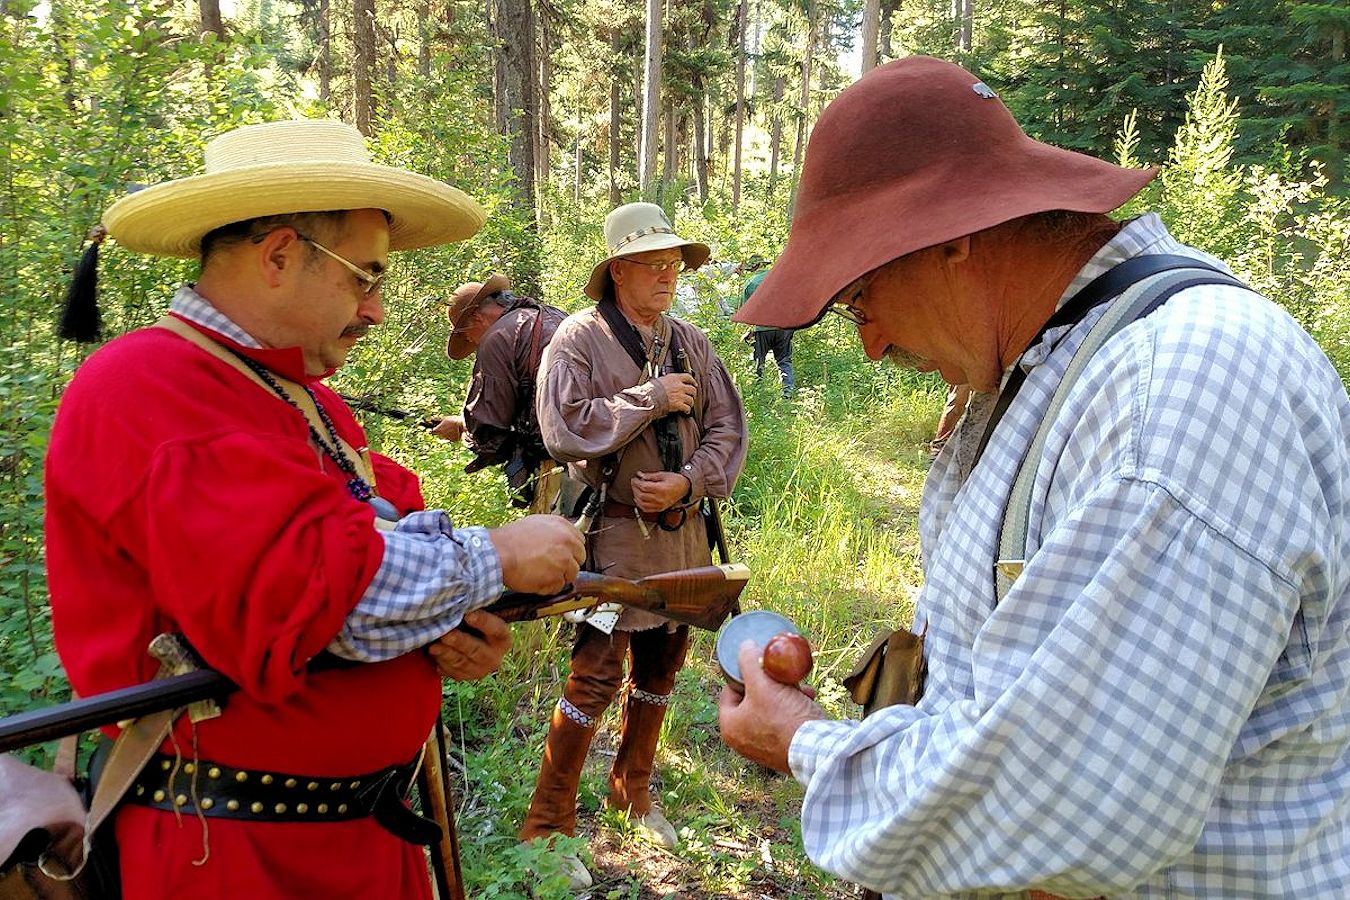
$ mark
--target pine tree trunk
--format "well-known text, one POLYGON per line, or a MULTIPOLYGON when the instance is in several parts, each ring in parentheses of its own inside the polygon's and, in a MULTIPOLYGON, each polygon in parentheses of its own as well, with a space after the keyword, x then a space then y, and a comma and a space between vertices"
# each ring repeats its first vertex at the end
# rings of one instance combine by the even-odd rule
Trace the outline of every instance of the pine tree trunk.
POLYGON ((958 49, 964 52, 969 52, 972 48, 973 18, 974 12, 974 0, 961 0, 961 18, 960 33, 958 49))
POLYGON ((536 209, 535 177, 536 169, 534 154, 537 136, 538 98, 535 89, 536 66, 534 57, 535 39, 533 17, 529 0, 494 0, 495 11, 494 22, 499 76, 497 80, 500 91, 495 104, 502 132, 509 140, 508 159, 517 184, 518 195, 532 210, 536 209))
POLYGON ((353 0, 354 33, 352 70, 353 74, 353 121, 360 133, 366 136, 372 135, 371 124, 375 116, 375 106, 372 88, 372 74, 375 64, 375 13, 374 0, 353 0))
POLYGON ((802 65, 802 76, 798 107, 798 119, 793 161, 793 179, 794 185, 800 176, 800 169, 808 133, 807 122, 810 112, 810 94, 814 52, 817 39, 817 9, 815 0, 808 0, 808 30, 802 65))
MULTIPOLYGON (((610 94, 609 160, 609 199, 611 208, 617 207, 621 201, 621 192, 618 180, 621 162, 621 135, 622 119, 621 115, 622 91, 617 69, 611 67, 610 94)), ((621 46, 618 26, 611 26, 609 33, 612 64, 616 65, 620 58, 621 46)))
POLYGON ((772 195, 778 176, 783 134, 781 105, 785 92, 785 77, 779 74, 775 79, 772 96, 772 118, 770 144, 769 190, 772 195))
POLYGON ((640 142, 639 165, 639 188, 643 196, 647 195, 650 184, 655 175, 659 120, 660 102, 662 15, 662 0, 646 0, 646 39, 645 44, 643 90, 643 122, 640 142))
POLYGON ((225 27, 221 16, 219 0, 199 0, 199 6, 201 21, 201 34, 213 33, 222 41, 226 38, 225 27))
POLYGON ((332 59, 331 42, 331 9, 329 0, 319 0, 317 26, 319 97, 320 101, 326 104, 330 100, 331 92, 332 59))
MULTIPOLYGON (((692 135, 690 150, 693 161, 693 174, 698 198, 701 203, 708 199, 708 169, 706 129, 708 99, 705 84, 701 74, 696 72, 692 79, 694 94, 692 102, 692 135)), ((696 39, 691 34, 690 39, 691 50, 696 39)))
POLYGON ((860 75, 864 75, 876 66, 878 57, 878 45, 881 10, 881 0, 866 0, 864 7, 862 23, 861 58, 860 75))
MULTIPOLYGON (((553 34, 550 21, 546 14, 540 14, 538 24, 538 78, 535 90, 538 101, 538 109, 535 150, 536 178, 537 191, 541 198, 550 178, 551 150, 551 106, 550 99, 552 70, 552 40, 553 34)), ((542 214, 542 202, 539 206, 542 214)))
POLYGON ((882 0, 881 7, 879 29, 879 61, 887 61, 894 58, 892 43, 892 18, 901 0, 882 0))
POLYGON ((678 175, 678 123, 677 112, 673 101, 668 95, 663 101, 663 109, 662 173, 663 188, 673 183, 678 175))
POLYGON ((429 78, 431 73, 431 45, 432 25, 430 5, 429 0, 418 0, 417 7, 418 35, 418 73, 424 79, 429 78))
POLYGON ((746 40, 747 0, 739 0, 736 19, 737 41, 736 90, 732 204, 733 215, 738 212, 741 193, 743 136, 745 117, 746 40))

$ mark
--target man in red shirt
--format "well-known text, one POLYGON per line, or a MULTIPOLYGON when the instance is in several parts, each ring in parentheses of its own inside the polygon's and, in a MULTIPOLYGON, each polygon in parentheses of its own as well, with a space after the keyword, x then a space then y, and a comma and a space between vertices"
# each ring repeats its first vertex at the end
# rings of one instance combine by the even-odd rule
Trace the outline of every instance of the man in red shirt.
POLYGON ((114 820, 126 897, 430 897, 424 851, 380 824, 401 801, 387 786, 417 754, 440 711, 441 677, 479 678, 495 670, 511 639, 503 621, 479 610, 507 588, 537 592, 555 591, 574 576, 585 552, 573 526, 558 516, 532 516, 498 529, 453 526, 443 511, 425 510, 415 474, 368 449, 360 425, 322 379, 342 365, 357 339, 383 320, 380 288, 390 252, 467 238, 481 226, 485 214, 471 198, 433 179, 369 162, 360 134, 336 121, 297 121, 240 128, 207 144, 205 174, 156 185, 118 200, 103 217, 108 233, 128 250, 201 259, 199 280, 178 290, 165 320, 112 341, 88 358, 67 389, 54 424, 46 470, 48 567, 55 642, 75 691, 87 695, 148 681, 157 667, 144 648, 160 632, 180 632, 207 663, 240 686, 220 717, 193 724, 184 717, 139 778, 114 820))

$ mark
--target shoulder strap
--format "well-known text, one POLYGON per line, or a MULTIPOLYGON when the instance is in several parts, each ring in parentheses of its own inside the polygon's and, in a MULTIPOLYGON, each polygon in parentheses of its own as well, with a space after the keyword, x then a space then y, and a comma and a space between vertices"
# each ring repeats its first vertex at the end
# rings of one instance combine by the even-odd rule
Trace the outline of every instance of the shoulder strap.
POLYGON ((1019 467, 1011 489, 1001 525, 995 573, 996 599, 1001 601, 1025 566, 1027 557, 1026 546, 1032 487, 1049 431, 1073 386, 1093 355, 1111 337, 1127 325, 1150 314, 1177 292, 1202 284, 1223 284, 1247 288, 1241 281, 1198 260, 1173 256, 1166 259, 1186 259, 1191 265, 1154 268, 1129 287, 1093 326, 1070 361, 1019 467))
MULTIPOLYGON (((269 394, 275 396, 269 387, 233 353, 195 328, 178 318, 166 315, 154 323, 154 327, 164 328, 186 339, 243 374, 269 394)), ((297 405, 310 424, 318 427, 321 434, 323 427, 315 402, 309 392, 294 382, 279 375, 275 375, 277 381, 297 405)), ((338 435, 341 450, 351 460, 357 472, 377 494, 378 493, 373 470, 366 453, 353 447, 338 435)))
POLYGON ((658 370, 672 350, 675 339, 674 330, 664 315, 660 318, 655 328, 656 338, 653 347, 654 353, 649 353, 637 328, 630 323, 613 300, 607 299, 597 303, 597 310, 608 325, 614 337, 641 371, 640 379, 646 379, 649 368, 658 370))
POLYGON ((531 381, 536 378, 542 355, 542 344, 541 339, 544 311, 542 307, 534 306, 534 323, 532 328, 530 352, 528 362, 529 376, 531 381))

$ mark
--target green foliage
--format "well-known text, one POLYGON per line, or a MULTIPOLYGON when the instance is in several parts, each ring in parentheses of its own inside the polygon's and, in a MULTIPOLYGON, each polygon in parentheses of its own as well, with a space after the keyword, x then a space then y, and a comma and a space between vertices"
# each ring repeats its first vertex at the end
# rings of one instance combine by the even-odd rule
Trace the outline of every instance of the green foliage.
MULTIPOLYGON (((1226 261, 1250 286, 1281 303, 1324 347, 1344 378, 1350 384, 1350 355, 1346 351, 1346 313, 1350 308, 1350 279, 1347 275, 1347 201, 1327 194, 1329 182, 1318 163, 1307 164, 1297 155, 1282 151, 1262 164, 1237 165, 1233 160, 1239 122, 1235 103, 1226 93, 1225 57, 1219 53, 1206 67, 1170 155, 1171 162, 1154 185, 1126 208, 1128 212, 1156 208, 1179 239, 1207 250, 1226 261)), ((1129 120, 1119 142, 1127 145, 1129 120)))

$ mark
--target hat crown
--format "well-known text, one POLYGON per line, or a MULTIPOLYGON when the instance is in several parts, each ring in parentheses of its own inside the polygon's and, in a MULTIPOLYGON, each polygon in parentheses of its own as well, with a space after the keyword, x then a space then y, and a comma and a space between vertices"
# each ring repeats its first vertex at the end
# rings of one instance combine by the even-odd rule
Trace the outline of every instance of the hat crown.
MULTIPOLYGON (((938 189, 935 201, 967 203, 969 186, 979 183, 981 190, 1000 190, 1000 178, 992 175, 1005 169, 1018 152, 1013 148, 1027 141, 1026 135, 999 98, 974 75, 954 63, 916 55, 878 67, 845 90, 822 112, 809 140, 797 204, 800 214, 808 215, 814 205, 845 195, 903 181, 930 182, 938 189), (884 135, 888 145, 883 153, 878 144, 878 136, 884 135)), ((910 214, 928 211, 926 204, 899 212, 910 214)))
POLYGON ((659 205, 645 202, 634 202, 614 209, 606 217, 604 228, 606 242, 611 256, 622 254, 627 246, 642 237, 654 234, 676 235, 672 223, 659 205))
POLYGON ((370 164, 370 157, 362 135, 352 126, 333 120, 290 120, 242 127, 218 136, 205 147, 204 173, 213 174, 254 166, 282 163, 338 164, 370 164))

